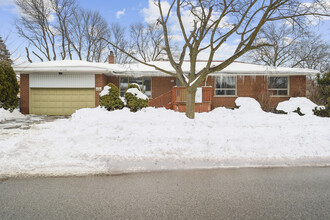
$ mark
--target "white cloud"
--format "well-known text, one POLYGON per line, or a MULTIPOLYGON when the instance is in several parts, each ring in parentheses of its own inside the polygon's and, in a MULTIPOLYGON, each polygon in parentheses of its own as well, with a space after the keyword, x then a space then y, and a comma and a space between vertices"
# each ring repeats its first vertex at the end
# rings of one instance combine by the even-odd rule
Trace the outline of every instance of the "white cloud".
MULTIPOLYGON (((150 24, 156 23, 157 19, 160 17, 159 8, 155 5, 153 0, 149 0, 149 4, 147 8, 143 8, 141 11, 144 17, 144 21, 150 24)), ((161 3, 162 9, 165 13, 166 12, 169 10, 170 6, 170 4, 166 1, 162 1, 161 3)))
POLYGON ((169 38, 174 41, 181 42, 179 41, 184 41, 184 39, 182 35, 176 34, 172 34, 174 35, 169 35, 169 38))
POLYGON ((122 10, 120 10, 116 12, 116 18, 118 19, 123 15, 125 15, 126 9, 125 8, 122 10))
MULTIPOLYGON (((301 8, 303 9, 311 7, 316 12, 322 14, 327 14, 330 9, 330 0, 320 0, 322 1, 312 3, 308 2, 303 3, 301 4, 301 8)), ((315 26, 319 24, 321 22, 319 21, 330 20, 330 17, 328 16, 306 16, 306 21, 307 21, 309 25, 315 26)))
POLYGON ((15 14, 19 14, 19 12, 18 8, 14 2, 14 0, 0 0, 0 8, 4 10, 4 11, 8 11, 15 14))
MULTIPOLYGON (((170 14, 168 22, 169 34, 171 38, 175 41, 180 43, 184 42, 184 40, 181 31, 180 25, 177 18, 176 13, 170 14)), ((144 17, 144 21, 148 23, 155 23, 160 16, 159 13, 159 8, 155 5, 153 0, 149 0, 149 5, 141 10, 141 12, 144 17)), ((240 40, 238 42, 236 41, 232 44, 228 43, 224 43, 219 49, 214 58, 216 60, 223 60, 233 55, 236 49, 237 44, 240 40)), ((185 28, 185 32, 188 33, 193 29, 194 20, 196 17, 192 14, 190 10, 181 10, 181 17, 183 25, 185 28)), ((226 16, 221 20, 219 27, 223 29, 227 29, 232 27, 232 24, 230 22, 230 18, 226 16)), ((198 56, 198 60, 207 60, 209 56, 209 49, 201 52, 198 56)), ((170 6, 169 2, 165 1, 161 1, 163 13, 167 13, 170 6)), ((220 16, 220 12, 213 12, 210 20, 215 20, 220 16)), ((204 47, 209 44, 209 40, 207 37, 200 47, 204 47)), ((189 59, 189 53, 186 53, 185 59, 189 59)), ((201 9, 195 8, 195 12, 198 13, 199 9, 201 12, 201 9)))
MULTIPOLYGON (((215 54, 213 61, 214 60, 224 60, 230 57, 234 54, 236 49, 236 45, 232 45, 225 43, 224 43, 215 54)), ((206 51, 201 53, 198 57, 198 59, 203 59, 201 60, 208 59, 209 55, 209 51, 207 49, 206 51)))
POLYGON ((14 5, 14 0, 0 0, 0 7, 3 6, 14 5))

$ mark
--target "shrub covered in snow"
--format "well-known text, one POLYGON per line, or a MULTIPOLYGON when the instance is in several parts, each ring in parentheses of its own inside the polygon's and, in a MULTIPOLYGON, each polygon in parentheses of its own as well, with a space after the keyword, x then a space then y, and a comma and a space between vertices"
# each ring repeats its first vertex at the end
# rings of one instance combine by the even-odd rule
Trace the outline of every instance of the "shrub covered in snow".
POLYGON ((301 116, 302 116, 306 115, 302 113, 300 107, 299 107, 294 111, 292 112, 294 112, 301 116))
POLYGON ((239 111, 250 112, 252 113, 257 112, 262 112, 261 106, 260 106, 259 102, 254 99, 255 98, 245 97, 240 97, 235 100, 235 104, 236 104, 239 110, 239 111))
POLYGON ((125 94, 126 106, 127 107, 131 110, 129 111, 135 112, 143 108, 148 107, 148 97, 141 92, 139 86, 135 84, 130 84, 125 94))
POLYGON ((139 90, 140 92, 140 88, 138 84, 136 83, 131 83, 130 85, 129 83, 127 90, 126 88, 126 92, 128 89, 135 88, 139 90))
POLYGON ((295 112, 299 114, 298 111, 298 107, 299 109, 300 114, 311 115, 313 115, 313 109, 318 106, 314 103, 308 99, 304 97, 297 97, 295 98, 290 98, 289 100, 285 101, 279 103, 276 109, 279 110, 281 110, 289 113, 291 112, 295 112))
POLYGON ((120 99, 119 94, 119 90, 114 84, 110 83, 106 86, 105 86, 103 90, 100 94, 100 106, 101 106, 105 107, 108 111, 112 111, 118 109, 122 109, 124 106, 124 104, 122 100, 120 99))

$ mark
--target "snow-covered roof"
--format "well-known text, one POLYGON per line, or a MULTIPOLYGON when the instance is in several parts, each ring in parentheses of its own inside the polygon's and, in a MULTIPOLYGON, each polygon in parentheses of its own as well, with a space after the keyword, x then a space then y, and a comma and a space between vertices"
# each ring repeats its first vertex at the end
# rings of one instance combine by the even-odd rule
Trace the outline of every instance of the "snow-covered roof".
MULTIPOLYGON (((52 61, 46 62, 25 64, 14 66, 14 70, 18 73, 37 73, 60 72, 87 73, 98 73, 111 74, 119 76, 133 76, 137 77, 146 76, 170 76, 167 74, 159 71, 154 68, 140 63, 128 64, 116 64, 98 63, 76 60, 65 60, 63 61, 52 61)), ((251 75, 298 75, 315 74, 319 72, 315 70, 298 68, 276 67, 239 62, 234 62, 223 70, 211 74, 211 75, 226 74, 251 75)), ((148 63, 168 71, 175 73, 173 68, 168 61, 155 61, 148 63)), ((199 61, 196 66, 197 71, 202 70, 205 66, 207 62, 199 61)), ((182 66, 183 71, 188 73, 190 69, 190 62, 184 62, 182 66)), ((222 62, 218 61, 212 63, 212 67, 219 64, 222 62)))
POLYGON ((97 63, 85 61, 77 60, 63 60, 59 61, 51 61, 35 63, 30 63, 13 66, 16 73, 43 73, 60 72, 81 73, 109 73, 112 71, 108 68, 110 64, 101 63, 97 63))
MULTIPOLYGON (((227 67, 223 70, 211 74, 209 75, 227 74, 250 75, 298 75, 315 74, 319 71, 308 69, 299 68, 277 67, 269 67, 271 66, 253 64, 241 62, 234 62, 227 67)), ((112 64, 111 69, 116 75, 143 76, 168 76, 168 74, 155 70, 155 68, 139 63, 134 64, 112 64)), ((168 61, 156 61, 148 63, 154 65, 167 71, 175 73, 174 69, 168 61)), ((202 70, 206 66, 206 62, 201 61, 196 63, 196 70, 198 71, 202 70)), ((188 73, 190 69, 190 62, 184 62, 182 66, 183 71, 188 73)), ((212 65, 213 66, 220 64, 222 62, 213 62, 212 65)))

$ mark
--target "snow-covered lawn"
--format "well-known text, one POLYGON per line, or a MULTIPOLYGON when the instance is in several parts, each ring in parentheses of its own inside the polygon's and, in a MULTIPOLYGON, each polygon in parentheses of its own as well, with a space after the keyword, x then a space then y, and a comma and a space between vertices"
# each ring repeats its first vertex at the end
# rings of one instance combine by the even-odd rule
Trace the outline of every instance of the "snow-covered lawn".
POLYGON ((49 123, 33 125, 30 130, 0 131, 0 176, 31 175, 79 175, 103 173, 174 169, 225 167, 281 166, 330 165, 330 118, 322 118, 311 115, 300 116, 296 114, 280 115, 263 112, 255 100, 248 98, 239 98, 236 103, 242 107, 234 110, 218 108, 209 113, 196 114, 196 119, 192 120, 186 118, 184 113, 179 113, 164 109, 147 108, 133 114, 127 109, 109 112, 101 108, 78 110, 70 119, 62 119, 49 123))

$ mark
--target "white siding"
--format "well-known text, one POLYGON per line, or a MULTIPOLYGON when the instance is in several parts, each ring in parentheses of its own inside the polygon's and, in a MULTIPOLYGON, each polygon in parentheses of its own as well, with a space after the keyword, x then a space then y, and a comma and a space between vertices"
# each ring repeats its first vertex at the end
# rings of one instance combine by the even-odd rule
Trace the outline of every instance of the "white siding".
POLYGON ((59 75, 58 73, 54 74, 30 74, 29 80, 30 88, 94 88, 95 86, 95 76, 93 75, 81 74, 69 74, 63 73, 63 75, 59 75))

